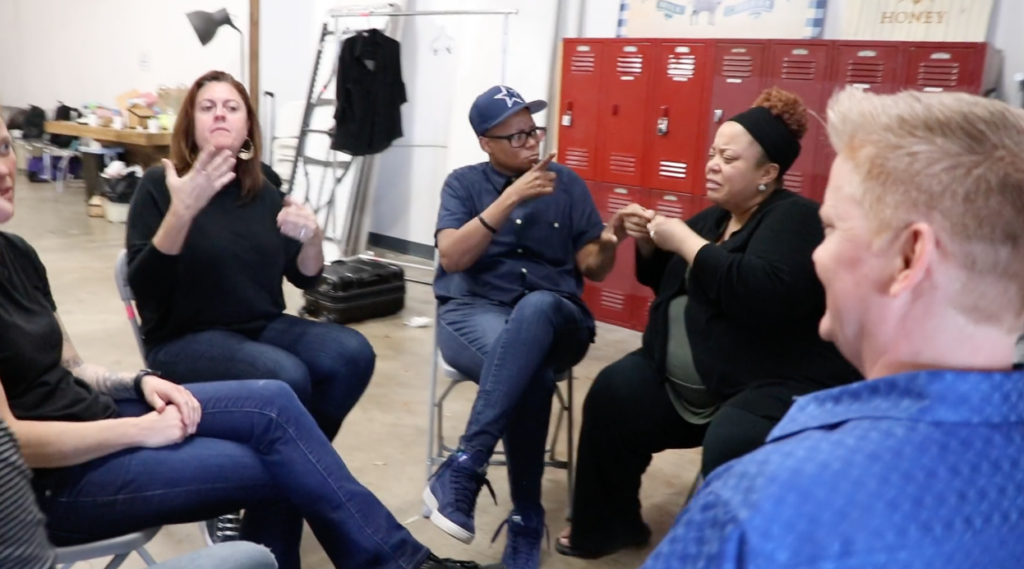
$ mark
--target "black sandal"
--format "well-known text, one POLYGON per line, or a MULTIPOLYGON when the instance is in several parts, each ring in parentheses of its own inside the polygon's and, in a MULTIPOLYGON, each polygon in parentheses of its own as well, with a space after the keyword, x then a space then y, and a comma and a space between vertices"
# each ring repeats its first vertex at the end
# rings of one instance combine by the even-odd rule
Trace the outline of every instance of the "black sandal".
MULTIPOLYGON (((599 550, 588 550, 578 549, 562 543, 562 539, 560 536, 556 541, 555 550, 560 554, 565 556, 588 560, 592 560, 608 556, 619 552, 626 549, 641 548, 646 547, 650 542, 651 535, 649 529, 644 536, 637 536, 633 539, 626 540, 619 544, 599 550)), ((570 538, 571 543, 571 533, 570 538)))

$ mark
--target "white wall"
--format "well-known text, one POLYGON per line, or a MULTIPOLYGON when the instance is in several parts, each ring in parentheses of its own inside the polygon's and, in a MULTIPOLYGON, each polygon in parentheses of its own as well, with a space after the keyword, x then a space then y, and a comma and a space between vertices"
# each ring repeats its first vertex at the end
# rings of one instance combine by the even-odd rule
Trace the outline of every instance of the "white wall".
POLYGON ((189 84, 204 72, 217 68, 238 76, 240 43, 237 32, 222 28, 212 42, 205 47, 200 44, 185 15, 188 11, 227 8, 241 29, 248 30, 248 0, 185 0, 170 2, 123 0, 0 0, 0 54, 0 100, 9 105, 35 104, 51 110, 59 100, 73 106, 95 103, 114 105, 117 94, 131 89, 154 90, 161 85, 189 84))
MULTIPOLYGON (((248 0, 176 0, 172 2, 141 2, 134 0, 0 0, 0 54, 0 100, 5 104, 36 104, 52 108, 58 99, 76 105, 95 101, 112 103, 115 95, 130 88, 153 89, 162 84, 188 83, 207 70, 217 67, 234 73, 238 68, 238 37, 232 30, 224 30, 205 48, 198 43, 184 15, 188 10, 228 8, 244 24, 247 20, 248 0)), ((408 17, 398 38, 402 42, 403 72, 410 102, 403 106, 404 136, 379 158, 381 166, 372 206, 371 231, 418 243, 431 245, 441 185, 449 170, 484 159, 465 118, 474 96, 501 80, 501 17, 408 17), (442 28, 453 41, 453 54, 434 55, 430 48, 442 28)), ((555 25, 561 4, 561 28, 567 36, 613 37, 617 30, 620 0, 408 0, 407 9, 514 8, 521 12, 510 19, 507 82, 528 97, 548 98, 551 84, 555 25)), ((302 100, 308 88, 319 31, 329 8, 346 4, 367 4, 366 0, 261 0, 261 89, 276 92, 279 115, 290 101, 302 100)), ((1006 56, 1003 90, 1011 102, 1020 103, 1012 75, 1024 69, 1024 4, 1019 0, 996 0, 990 39, 1006 56)), ((836 38, 847 0, 830 0, 825 25, 825 38, 836 38)), ((546 113, 536 117, 541 125, 546 123, 546 113)))
MULTIPOLYGON (((486 159, 468 123, 468 110, 477 95, 494 85, 502 83, 502 42, 503 18, 499 16, 452 16, 448 17, 420 17, 408 22, 402 35, 403 71, 409 102, 403 108, 404 136, 380 157, 380 170, 370 226, 371 231, 423 244, 432 244, 441 187, 448 171, 486 159), (443 33, 452 38, 453 53, 435 55, 430 46, 443 33)), ((557 3, 550 0, 511 0, 499 2, 486 2, 486 8, 517 8, 520 13, 509 19, 505 82, 530 99, 547 99, 549 89, 557 3)), ((415 0, 411 5, 420 10, 479 8, 485 3, 471 0, 415 0)), ((546 112, 536 115, 537 124, 546 124, 546 112)))

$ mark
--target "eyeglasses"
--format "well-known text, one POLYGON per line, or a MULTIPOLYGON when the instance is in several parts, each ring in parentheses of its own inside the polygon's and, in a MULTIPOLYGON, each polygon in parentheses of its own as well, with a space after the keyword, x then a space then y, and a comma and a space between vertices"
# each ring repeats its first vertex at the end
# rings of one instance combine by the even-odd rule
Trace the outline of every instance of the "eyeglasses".
POLYGON ((484 138, 507 140, 512 148, 520 148, 526 145, 528 139, 532 138, 538 143, 543 141, 546 137, 546 127, 536 127, 528 131, 517 132, 509 135, 493 135, 489 136, 485 135, 484 138))

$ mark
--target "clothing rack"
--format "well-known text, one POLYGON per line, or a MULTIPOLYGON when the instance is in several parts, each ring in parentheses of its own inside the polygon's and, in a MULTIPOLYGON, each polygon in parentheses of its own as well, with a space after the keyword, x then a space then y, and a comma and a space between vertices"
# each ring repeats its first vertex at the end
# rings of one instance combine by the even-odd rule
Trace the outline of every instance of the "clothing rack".
MULTIPOLYGON (((336 39, 348 32, 358 31, 347 27, 339 27, 339 21, 354 18, 366 18, 440 16, 503 16, 501 79, 504 84, 507 79, 509 16, 519 14, 517 9, 449 10, 407 10, 393 3, 374 6, 349 6, 330 10, 327 17, 334 25, 330 28, 324 24, 307 100, 307 108, 303 121, 295 162, 289 184, 290 192, 302 161, 305 169, 305 158, 303 151, 307 134, 323 135, 328 133, 310 128, 309 122, 315 107, 332 103, 323 97, 331 81, 336 79, 336 70, 332 71, 329 79, 317 93, 317 78, 324 53, 323 46, 330 36, 336 39)), ((334 174, 327 205, 313 208, 319 210, 328 209, 327 220, 331 222, 334 206, 334 197, 343 180, 351 174, 355 178, 341 235, 335 235, 325 227, 325 235, 339 246, 341 259, 359 258, 383 261, 433 271, 435 266, 404 263, 381 259, 367 252, 369 205, 372 201, 370 193, 375 186, 378 167, 377 155, 353 157, 350 162, 339 161, 328 164, 314 158, 309 159, 313 164, 331 168, 334 174), (344 165, 344 170, 339 177, 336 169, 344 165)), ((400 25, 392 28, 390 19, 382 31, 393 37, 400 34, 400 25)), ((308 203, 311 189, 307 183, 306 198, 308 203)), ((321 182, 321 197, 325 188, 321 182)), ((407 277, 412 282, 421 282, 407 277)))

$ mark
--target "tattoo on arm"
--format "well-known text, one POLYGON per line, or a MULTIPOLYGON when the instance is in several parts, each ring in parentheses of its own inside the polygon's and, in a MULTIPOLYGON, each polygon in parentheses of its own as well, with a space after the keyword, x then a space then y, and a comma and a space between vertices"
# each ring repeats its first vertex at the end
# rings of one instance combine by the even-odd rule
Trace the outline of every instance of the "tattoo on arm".
POLYGON ((100 366, 84 363, 73 344, 63 324, 57 316, 63 336, 63 340, 61 364, 76 377, 91 385, 94 389, 115 399, 133 399, 137 397, 134 387, 134 374, 112 372, 100 366))

